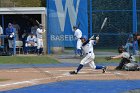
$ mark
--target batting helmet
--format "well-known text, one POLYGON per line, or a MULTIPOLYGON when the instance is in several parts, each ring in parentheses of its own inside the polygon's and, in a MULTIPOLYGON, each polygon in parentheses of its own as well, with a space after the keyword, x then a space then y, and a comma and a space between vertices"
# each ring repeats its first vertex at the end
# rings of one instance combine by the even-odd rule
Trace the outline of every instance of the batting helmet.
POLYGON ((77 26, 73 26, 73 29, 77 29, 78 27, 77 26))

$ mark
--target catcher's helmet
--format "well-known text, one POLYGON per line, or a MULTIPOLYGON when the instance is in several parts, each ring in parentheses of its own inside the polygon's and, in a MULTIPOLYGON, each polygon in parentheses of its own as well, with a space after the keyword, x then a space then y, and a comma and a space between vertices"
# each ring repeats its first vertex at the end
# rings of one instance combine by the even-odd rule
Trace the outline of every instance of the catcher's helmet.
POLYGON ((127 50, 122 46, 121 46, 119 47, 118 48, 118 52, 121 53, 127 50))

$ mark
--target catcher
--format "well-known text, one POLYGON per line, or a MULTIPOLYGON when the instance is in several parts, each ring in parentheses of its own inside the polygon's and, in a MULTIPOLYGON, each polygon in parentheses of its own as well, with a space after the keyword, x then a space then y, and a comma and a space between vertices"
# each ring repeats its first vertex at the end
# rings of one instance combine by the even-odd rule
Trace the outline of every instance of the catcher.
POLYGON ((123 48, 122 46, 118 48, 118 53, 119 51, 120 55, 114 56, 106 57, 106 60, 117 59, 121 58, 121 63, 120 61, 119 66, 118 66, 114 69, 119 70, 123 70, 125 65, 132 62, 133 61, 134 63, 135 59, 135 58, 129 54, 130 53, 126 51, 125 48, 123 48))

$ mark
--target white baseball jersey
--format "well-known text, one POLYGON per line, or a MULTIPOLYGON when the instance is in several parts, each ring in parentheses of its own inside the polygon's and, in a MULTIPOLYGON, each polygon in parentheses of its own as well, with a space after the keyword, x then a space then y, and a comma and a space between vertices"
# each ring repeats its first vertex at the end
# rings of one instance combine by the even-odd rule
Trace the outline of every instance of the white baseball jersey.
POLYGON ((36 32, 37 38, 38 38, 42 39, 42 35, 43 31, 42 29, 38 28, 36 32))
POLYGON ((94 52, 93 51, 93 45, 94 45, 96 41, 95 40, 91 40, 84 46, 82 46, 82 48, 85 54, 86 54, 85 58, 82 59, 80 64, 84 65, 88 63, 91 68, 94 69, 96 68, 96 66, 94 62, 95 56, 94 52))
POLYGON ((30 34, 27 38, 27 42, 36 42, 37 41, 36 36, 31 37, 30 34))
POLYGON ((30 43, 26 43, 25 46, 28 47, 26 46, 31 46, 31 43, 29 42, 34 42, 34 46, 37 46, 37 42, 36 44, 37 40, 36 36, 31 37, 30 34, 27 38, 27 42, 28 42, 30 43))
POLYGON ((95 40, 91 40, 84 46, 82 46, 83 51, 86 53, 92 52, 93 54, 93 45, 94 45, 96 41, 95 40))
POLYGON ((77 29, 74 34, 74 36, 78 39, 80 39, 82 37, 82 33, 80 29, 77 29))
POLYGON ((76 47, 77 49, 81 49, 82 45, 82 43, 80 39, 82 37, 82 33, 80 29, 77 29, 74 34, 74 36, 75 36, 77 40, 77 44, 76 47))
POLYGON ((43 48, 43 38, 42 40, 43 36, 42 33, 43 35, 43 30, 39 28, 38 28, 36 33, 37 35, 37 49, 42 48, 43 48))

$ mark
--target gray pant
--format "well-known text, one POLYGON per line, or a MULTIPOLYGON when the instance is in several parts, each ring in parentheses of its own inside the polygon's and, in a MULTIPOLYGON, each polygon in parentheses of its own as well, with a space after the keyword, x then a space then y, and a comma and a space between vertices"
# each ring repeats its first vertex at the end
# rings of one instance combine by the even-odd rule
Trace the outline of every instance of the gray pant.
POLYGON ((9 48, 13 48, 14 42, 14 40, 8 40, 9 46, 9 48))

